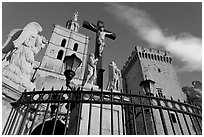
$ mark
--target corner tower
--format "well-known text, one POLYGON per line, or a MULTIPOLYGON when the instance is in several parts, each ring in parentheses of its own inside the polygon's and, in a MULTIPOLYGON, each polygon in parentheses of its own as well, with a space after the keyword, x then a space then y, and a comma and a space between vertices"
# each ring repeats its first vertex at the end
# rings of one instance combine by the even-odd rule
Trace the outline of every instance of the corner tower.
POLYGON ((149 79, 154 81, 155 82, 153 92, 154 96, 156 94, 159 96, 164 96, 168 98, 172 97, 175 99, 186 100, 186 97, 182 91, 175 70, 172 65, 172 57, 171 57, 169 52, 154 49, 150 49, 142 47, 136 46, 134 51, 131 54, 124 66, 122 71, 123 83, 124 92, 129 93, 131 90, 131 93, 138 94, 139 91, 143 91, 141 87, 139 86, 140 82, 149 79))
POLYGON ((50 90, 53 86, 55 88, 53 89, 58 89, 62 87, 66 88, 65 83, 64 69, 63 62, 65 56, 71 55, 75 52, 76 56, 80 58, 82 62, 81 66, 77 69, 76 74, 72 81, 77 85, 82 83, 83 77, 84 74, 88 47, 89 37, 82 34, 78 33, 79 29, 78 16, 78 12, 76 12, 72 20, 67 21, 66 26, 67 27, 63 27, 58 25, 54 25, 54 29, 51 36, 50 40, 41 63, 40 67, 36 72, 35 77, 35 82, 39 90, 43 87, 50 90))

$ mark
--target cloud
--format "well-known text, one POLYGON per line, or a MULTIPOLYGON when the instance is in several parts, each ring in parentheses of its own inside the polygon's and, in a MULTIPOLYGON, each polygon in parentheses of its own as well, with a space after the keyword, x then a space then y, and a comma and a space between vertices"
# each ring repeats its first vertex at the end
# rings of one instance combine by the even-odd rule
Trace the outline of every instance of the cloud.
POLYGON ((120 21, 133 28, 138 36, 143 40, 147 42, 153 47, 162 47, 166 50, 172 53, 174 57, 181 61, 183 65, 179 70, 180 71, 201 71, 202 69, 202 42, 201 38, 199 38, 187 33, 183 33, 178 35, 168 36, 155 22, 145 11, 136 7, 131 7, 126 5, 115 3, 107 3, 105 9, 111 13, 119 19, 120 21))

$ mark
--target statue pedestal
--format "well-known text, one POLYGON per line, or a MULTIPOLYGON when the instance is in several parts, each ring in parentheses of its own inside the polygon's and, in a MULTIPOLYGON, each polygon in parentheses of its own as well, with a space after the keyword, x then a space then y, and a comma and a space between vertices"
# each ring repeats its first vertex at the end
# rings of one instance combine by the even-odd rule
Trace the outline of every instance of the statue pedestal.
MULTIPOLYGON (((68 134, 74 135, 77 128, 77 120, 80 115, 81 115, 80 122, 79 131, 79 135, 87 135, 88 133, 88 129, 90 123, 90 130, 89 134, 92 135, 99 135, 100 133, 100 123, 102 123, 102 127, 101 131, 102 135, 110 135, 111 133, 111 111, 113 112, 113 122, 114 126, 113 133, 114 135, 118 135, 122 134, 123 130, 122 125, 122 109, 120 105, 113 105, 113 108, 111 109, 111 105, 109 104, 102 104, 104 105, 98 104, 82 103, 80 109, 79 104, 73 108, 72 112, 70 116, 70 123, 68 130, 68 134), (100 121, 100 116, 102 116, 102 121, 100 121), (78 113, 81 112, 81 114, 78 113), (101 113, 102 111, 102 115, 101 113)), ((86 91, 90 91, 92 88, 94 92, 101 92, 101 90, 98 86, 90 84, 88 84, 88 83, 84 85, 83 90, 86 91)), ((106 92, 112 92, 107 90, 106 90, 102 90, 106 92)), ((120 92, 118 91, 112 91, 115 92, 120 92)), ((85 95, 84 98, 86 98, 85 95)))
POLYGON ((25 88, 15 83, 3 76, 2 77, 2 131, 4 127, 7 119, 8 119, 9 114, 12 108, 11 104, 9 104, 16 101, 21 97, 21 93, 25 90, 25 88))

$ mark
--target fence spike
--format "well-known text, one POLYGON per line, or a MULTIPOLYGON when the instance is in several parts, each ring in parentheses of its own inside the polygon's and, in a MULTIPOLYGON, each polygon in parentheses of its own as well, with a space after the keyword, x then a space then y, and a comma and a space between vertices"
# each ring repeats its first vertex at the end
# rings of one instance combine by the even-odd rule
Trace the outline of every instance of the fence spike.
POLYGON ((54 89, 54 87, 52 87, 51 91, 55 90, 54 89))
POLYGON ((61 92, 63 89, 63 85, 61 88, 61 92))
POLYGON ((157 97, 158 97, 157 93, 156 96, 157 97))
POLYGON ((180 99, 178 99, 178 102, 180 102, 180 99))
POLYGON ((45 88, 43 86, 42 90, 43 92, 45 88))
POLYGON ((173 97, 171 95, 171 100, 173 100, 173 97))
POLYGON ((33 92, 35 92, 36 88, 35 89, 34 87, 33 92))
POLYGON ((162 97, 166 98, 165 95, 162 97))
POLYGON ((92 86, 91 91, 93 91, 93 87, 92 86))

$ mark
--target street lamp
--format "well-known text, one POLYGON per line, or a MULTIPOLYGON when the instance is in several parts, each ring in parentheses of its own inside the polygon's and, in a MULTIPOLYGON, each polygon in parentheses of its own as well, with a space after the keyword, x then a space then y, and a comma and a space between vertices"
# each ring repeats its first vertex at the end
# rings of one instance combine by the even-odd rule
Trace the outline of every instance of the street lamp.
POLYGON ((80 65, 82 61, 74 54, 70 55, 72 56, 65 56, 64 60, 63 61, 65 68, 64 74, 66 78, 66 86, 70 88, 70 82, 75 75, 75 73, 77 69, 80 65))
POLYGON ((140 84, 139 84, 143 89, 146 95, 148 95, 153 96, 154 94, 154 87, 155 81, 154 81, 150 79, 146 79, 146 80, 140 82, 140 84))
MULTIPOLYGON (((70 83, 70 82, 75 75, 75 73, 77 69, 80 65, 82 61, 74 54, 70 55, 72 56, 65 56, 64 60, 63 61, 65 68, 64 74, 66 78, 66 86, 70 88, 71 89, 73 88, 69 85, 70 83)), ((57 105, 55 104, 53 104, 50 106, 51 110, 51 118, 55 112, 57 108, 57 105)), ((56 99, 57 97, 57 95, 53 95, 53 98, 56 99)))

